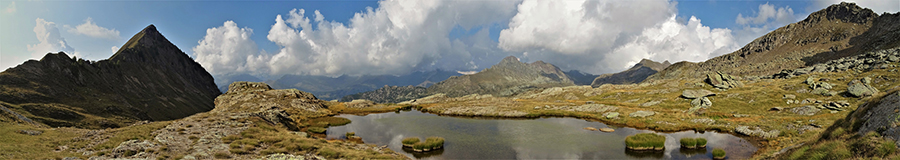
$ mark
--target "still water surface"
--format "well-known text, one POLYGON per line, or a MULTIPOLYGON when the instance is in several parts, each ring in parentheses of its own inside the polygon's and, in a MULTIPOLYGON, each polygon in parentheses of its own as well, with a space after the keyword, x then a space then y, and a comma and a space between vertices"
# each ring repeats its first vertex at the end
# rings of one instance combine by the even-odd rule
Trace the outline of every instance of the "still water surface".
POLYGON ((669 133, 657 133, 667 136, 665 151, 657 152, 632 152, 625 149, 624 140, 626 136, 641 133, 655 133, 654 131, 608 126, 602 123, 573 118, 505 119, 463 118, 442 116, 416 111, 405 111, 407 112, 371 114, 365 116, 349 115, 338 115, 353 121, 347 125, 328 128, 327 135, 329 139, 343 137, 346 132, 354 132, 368 144, 385 145, 397 152, 417 159, 711 159, 711 149, 722 148, 726 150, 729 159, 747 159, 758 149, 745 139, 728 134, 711 132, 699 133, 692 131, 669 133), (423 139, 430 136, 437 136, 446 138, 444 149, 423 153, 402 149, 401 140, 406 137, 419 137, 423 139), (691 150, 681 150, 678 140, 685 137, 703 137, 709 140, 707 149, 691 150), (583 127, 614 128, 616 132, 587 131, 583 127))

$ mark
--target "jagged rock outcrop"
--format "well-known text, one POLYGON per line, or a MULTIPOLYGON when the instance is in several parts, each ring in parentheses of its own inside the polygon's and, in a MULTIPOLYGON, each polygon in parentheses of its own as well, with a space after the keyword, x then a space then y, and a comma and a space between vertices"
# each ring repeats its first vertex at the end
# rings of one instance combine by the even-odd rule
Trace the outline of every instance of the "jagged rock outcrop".
POLYGON ((871 96, 878 92, 879 90, 871 85, 872 81, 870 77, 865 77, 859 80, 853 80, 848 84, 848 88, 847 92, 851 95, 857 97, 862 97, 871 96))
POLYGON ((885 48, 900 47, 900 14, 884 14, 880 16, 868 9, 862 8, 853 3, 844 2, 810 14, 805 20, 782 27, 758 38, 736 51, 698 63, 684 62, 677 63, 651 76, 647 80, 655 81, 684 78, 705 78, 703 74, 718 71, 739 77, 772 75, 786 69, 793 69, 813 66, 817 64, 885 48))
POLYGON ((595 78, 591 84, 592 87, 596 88, 603 84, 628 84, 639 83, 648 77, 662 70, 671 65, 671 62, 665 61, 662 63, 657 62, 647 59, 643 59, 632 67, 624 71, 616 73, 610 74, 604 74, 599 76, 595 78))
POLYGON ((325 109, 324 101, 318 99, 312 94, 294 89, 287 89, 275 90, 266 84, 259 82, 233 82, 229 87, 229 91, 217 97, 215 101, 216 107, 211 113, 247 113, 262 118, 271 123, 275 124, 279 124, 289 129, 296 130, 299 119, 291 118, 295 115, 316 116, 321 116, 326 115, 331 112, 325 109), (294 115, 288 113, 292 111, 294 115))
POLYGON ((689 99, 693 99, 690 103, 692 107, 687 111, 690 113, 694 113, 700 111, 700 109, 707 109, 712 106, 712 102, 707 97, 717 95, 713 92, 708 90, 703 89, 699 89, 697 90, 684 90, 682 93, 682 97, 689 99))
POLYGON ((85 128, 115 128, 143 120, 161 121, 182 118, 196 113, 208 111, 214 108, 213 99, 221 93, 215 86, 212 76, 196 62, 170 42, 151 25, 136 34, 109 59, 97 61, 89 61, 68 56, 64 53, 49 53, 40 60, 31 60, 0 73, 0 100, 22 108, 10 108, 19 111, 28 111, 28 118, 53 127, 71 126, 85 128))
POLYGON ((707 78, 705 81, 716 88, 725 89, 735 88, 743 86, 743 83, 739 81, 736 77, 731 76, 731 75, 716 71, 718 72, 714 73, 711 73, 707 74, 707 78))
POLYGON ((783 78, 785 79, 797 76, 813 73, 842 72, 841 71, 853 70, 868 71, 876 69, 883 69, 893 67, 897 67, 891 62, 900 62, 900 47, 886 49, 873 51, 858 55, 846 57, 818 64, 812 66, 794 69, 786 69, 771 76, 774 78, 783 78))
POLYGON ((505 58, 499 63, 491 67, 471 75, 455 76, 431 86, 427 88, 428 94, 444 93, 451 97, 457 97, 472 94, 489 94, 497 96, 510 96, 527 90, 534 89, 554 87, 569 86, 574 85, 573 81, 569 79, 567 75, 557 67, 551 64, 541 61, 537 61, 529 64, 521 62, 516 57, 510 56, 505 58))
POLYGON ((856 133, 863 135, 869 132, 873 131, 877 132, 881 135, 889 137, 897 142, 895 143, 900 143, 900 126, 897 125, 898 119, 897 117, 900 117, 900 113, 895 111, 900 110, 900 92, 894 92, 881 97, 882 98, 872 102, 864 104, 864 109, 857 109, 865 112, 855 115, 860 116, 860 120, 864 120, 856 133))

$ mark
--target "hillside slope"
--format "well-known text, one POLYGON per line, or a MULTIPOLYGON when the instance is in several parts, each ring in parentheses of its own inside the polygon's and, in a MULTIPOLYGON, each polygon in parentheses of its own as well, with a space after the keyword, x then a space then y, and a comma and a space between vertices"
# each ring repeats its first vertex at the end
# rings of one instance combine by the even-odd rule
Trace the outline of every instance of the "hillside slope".
POLYGON ((888 13, 880 16, 869 9, 862 8, 853 3, 840 3, 828 7, 822 10, 812 13, 804 20, 784 26, 756 39, 737 51, 702 62, 697 63, 687 62, 679 62, 647 78, 652 81, 668 79, 687 78, 703 78, 705 74, 718 71, 742 77, 749 76, 767 76, 772 75, 782 70, 803 67, 879 49, 892 48, 900 45, 900 14, 892 14, 888 13))
POLYGON ((428 94, 444 93, 451 97, 455 97, 473 94, 490 94, 498 96, 509 96, 530 88, 541 88, 567 86, 574 85, 574 82, 562 71, 558 67, 542 61, 538 61, 528 64, 521 62, 516 57, 510 56, 505 58, 499 63, 481 71, 475 74, 452 77, 427 88, 428 94))
POLYGON ((213 100, 221 93, 215 86, 212 76, 197 63, 165 38, 154 26, 150 25, 135 35, 116 53, 108 59, 95 62, 68 57, 65 53, 48 53, 40 61, 31 60, 0 73, 0 101, 10 104, 9 109, 35 121, 54 127, 70 126, 84 128, 115 128, 143 120, 157 121, 179 119, 196 113, 208 111, 214 108, 213 100))

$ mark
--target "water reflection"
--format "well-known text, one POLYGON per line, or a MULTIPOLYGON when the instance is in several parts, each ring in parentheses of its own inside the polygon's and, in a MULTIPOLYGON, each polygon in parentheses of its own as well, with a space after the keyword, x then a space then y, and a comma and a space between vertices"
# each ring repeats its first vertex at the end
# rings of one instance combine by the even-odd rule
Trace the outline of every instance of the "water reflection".
POLYGON ((379 145, 386 145, 393 150, 413 158, 426 159, 588 159, 711 159, 711 147, 724 148, 728 153, 729 157, 742 159, 750 157, 756 149, 751 143, 733 135, 710 132, 698 133, 691 131, 671 133, 663 133, 667 138, 665 151, 646 153, 637 153, 625 151, 624 140, 626 136, 639 133, 647 133, 652 131, 629 128, 617 128, 615 132, 584 131, 583 127, 603 127, 616 128, 602 123, 570 118, 510 119, 476 119, 440 116, 414 111, 409 112, 370 114, 365 116, 347 115, 338 115, 353 121, 348 125, 328 128, 328 138, 340 138, 347 132, 354 132, 366 142, 379 145), (423 138, 435 135, 446 138, 444 149, 422 153, 403 150, 400 139, 413 136, 423 138), (695 151, 681 151, 678 139, 687 137, 702 137, 709 140, 707 148, 695 151))

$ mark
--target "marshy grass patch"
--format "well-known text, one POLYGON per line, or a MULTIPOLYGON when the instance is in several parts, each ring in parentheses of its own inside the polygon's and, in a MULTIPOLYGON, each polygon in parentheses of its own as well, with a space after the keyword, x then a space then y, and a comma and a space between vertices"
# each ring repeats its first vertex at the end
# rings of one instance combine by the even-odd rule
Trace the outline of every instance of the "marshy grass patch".
POLYGON ((714 150, 713 148, 712 154, 714 159, 725 159, 726 155, 726 153, 723 149, 719 148, 715 148, 714 150))
POLYGON ((310 133, 323 134, 328 130, 326 128, 320 127, 311 127, 307 128, 307 131, 312 132, 310 133))
POLYGON ((707 140, 704 138, 681 138, 679 142, 681 143, 681 147, 683 148, 692 149, 705 148, 707 143, 707 140))
POLYGON ((408 147, 413 149, 414 151, 419 152, 426 152, 443 148, 443 147, 445 140, 445 138, 432 136, 433 137, 429 137, 424 141, 420 141, 422 140, 417 137, 412 137, 404 138, 401 142, 403 145, 403 147, 408 147))
POLYGON ((627 136, 625 141, 627 149, 636 150, 656 150, 660 151, 664 149, 666 137, 664 136, 653 133, 641 133, 636 135, 627 136))

